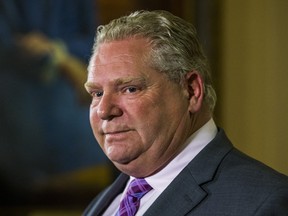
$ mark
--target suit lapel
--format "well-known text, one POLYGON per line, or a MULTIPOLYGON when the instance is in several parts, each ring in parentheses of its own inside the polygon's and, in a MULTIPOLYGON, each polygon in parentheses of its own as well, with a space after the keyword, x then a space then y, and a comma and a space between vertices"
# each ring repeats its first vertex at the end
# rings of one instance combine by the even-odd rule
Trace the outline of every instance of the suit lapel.
POLYGON ((216 137, 190 162, 172 182, 167 188, 157 199, 152 205, 146 212, 143 216, 167 216, 178 215, 180 216, 185 215, 198 205, 199 205, 204 198, 208 195, 203 186, 207 183, 213 181, 214 176, 220 164, 223 159, 230 151, 233 148, 232 145, 226 136, 223 130, 220 129, 216 137))
POLYGON ((115 197, 123 191, 129 178, 130 177, 124 174, 120 174, 118 178, 116 179, 112 185, 105 190, 100 195, 96 197, 94 201, 91 202, 86 211, 83 215, 88 216, 95 216, 102 215, 108 207, 111 204, 115 197))
POLYGON ((182 173, 176 178, 158 198, 147 211, 143 216, 155 216, 184 215, 187 213, 206 197, 206 192, 202 190, 191 176, 187 170, 182 173))
MULTIPOLYGON (((205 189, 205 184, 210 183, 214 180, 214 176, 224 157, 230 152, 233 147, 232 145, 226 136, 223 130, 220 130, 214 139, 191 161, 171 183, 161 195, 156 200, 149 209, 145 212, 144 216, 171 216, 175 215, 180 216, 186 215, 190 212, 197 206, 207 197, 208 193, 205 189)), ((84 214, 86 216, 91 216, 102 215, 103 213, 111 203, 116 196, 123 191, 129 178, 130 177, 122 173, 113 184, 91 203, 84 214)))

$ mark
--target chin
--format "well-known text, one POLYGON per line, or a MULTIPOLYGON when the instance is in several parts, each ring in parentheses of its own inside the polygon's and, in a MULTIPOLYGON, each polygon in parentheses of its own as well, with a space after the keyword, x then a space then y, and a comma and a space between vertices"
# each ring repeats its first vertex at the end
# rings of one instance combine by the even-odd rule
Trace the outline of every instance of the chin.
POLYGON ((136 178, 144 178, 151 175, 151 174, 155 172, 152 171, 147 169, 147 166, 146 166, 141 163, 141 164, 137 166, 131 162, 129 163, 121 163, 113 162, 117 169, 121 171, 123 173, 128 174, 126 175, 132 176, 136 178))

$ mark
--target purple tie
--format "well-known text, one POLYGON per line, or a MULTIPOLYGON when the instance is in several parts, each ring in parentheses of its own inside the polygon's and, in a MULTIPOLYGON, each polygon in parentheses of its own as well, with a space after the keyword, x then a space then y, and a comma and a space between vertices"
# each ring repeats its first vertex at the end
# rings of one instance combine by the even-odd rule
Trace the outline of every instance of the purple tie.
POLYGON ((123 200, 121 201, 119 209, 117 213, 116 212, 116 216, 134 216, 136 213, 140 205, 140 199, 148 192, 153 188, 144 180, 146 179, 134 179, 130 184, 128 188, 127 192, 123 200))

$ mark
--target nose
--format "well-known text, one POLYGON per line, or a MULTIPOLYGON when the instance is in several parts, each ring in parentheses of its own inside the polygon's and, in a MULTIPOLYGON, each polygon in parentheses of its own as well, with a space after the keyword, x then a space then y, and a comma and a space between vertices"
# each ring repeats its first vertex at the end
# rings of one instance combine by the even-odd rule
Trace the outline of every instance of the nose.
POLYGON ((117 96, 115 95, 106 94, 104 93, 97 107, 97 116, 103 120, 110 120, 116 117, 118 117, 122 115, 123 114, 122 110, 117 102, 117 96))

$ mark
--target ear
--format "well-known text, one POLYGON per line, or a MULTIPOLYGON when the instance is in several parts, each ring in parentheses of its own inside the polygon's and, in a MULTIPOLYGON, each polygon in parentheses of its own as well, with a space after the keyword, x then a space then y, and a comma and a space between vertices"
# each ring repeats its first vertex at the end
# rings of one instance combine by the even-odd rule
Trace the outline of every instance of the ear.
POLYGON ((186 89, 188 93, 189 97, 189 110, 191 113, 195 113, 200 110, 201 107, 203 102, 204 94, 204 83, 202 78, 198 72, 196 71, 192 71, 188 73, 187 72, 185 79, 186 89))

